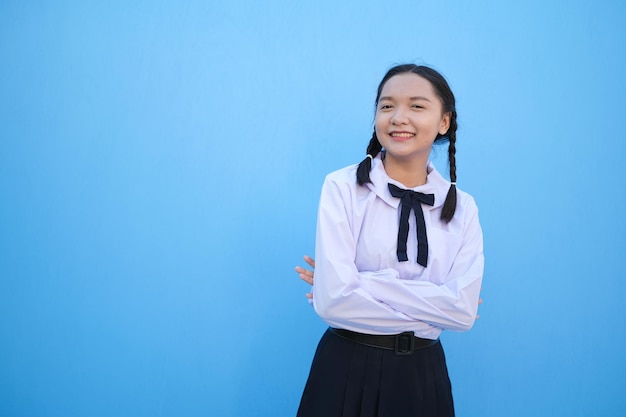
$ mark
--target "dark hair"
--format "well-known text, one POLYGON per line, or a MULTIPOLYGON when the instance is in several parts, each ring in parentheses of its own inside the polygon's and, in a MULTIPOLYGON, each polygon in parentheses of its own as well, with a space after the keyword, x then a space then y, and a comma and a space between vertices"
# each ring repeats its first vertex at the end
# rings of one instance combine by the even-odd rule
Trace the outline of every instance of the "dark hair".
MULTIPOLYGON (((445 78, 439 73, 430 67, 411 64, 393 66, 384 76, 378 87, 375 105, 377 107, 382 90, 387 81, 397 74, 412 73, 424 78, 431 83, 436 93, 442 101, 444 113, 450 113, 450 126, 445 135, 437 134, 434 144, 449 142, 448 155, 451 185, 442 210, 441 219, 448 222, 453 218, 456 208, 457 193, 455 184, 456 180, 456 145, 457 115, 455 105, 455 98, 445 78)), ((356 175, 358 184, 363 185, 371 182, 369 174, 371 170, 371 157, 366 157, 358 166, 356 175)), ((375 158, 382 150, 382 146, 378 140, 375 129, 365 152, 375 158)))

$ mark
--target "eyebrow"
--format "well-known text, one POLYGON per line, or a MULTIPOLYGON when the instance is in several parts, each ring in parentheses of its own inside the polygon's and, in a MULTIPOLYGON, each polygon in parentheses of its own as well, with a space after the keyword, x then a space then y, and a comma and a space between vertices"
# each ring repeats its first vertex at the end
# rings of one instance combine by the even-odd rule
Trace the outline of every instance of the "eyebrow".
MULTIPOLYGON (((432 101, 426 97, 422 96, 415 96, 408 99, 411 101, 415 101, 422 100, 430 102, 432 101)), ((394 101, 393 100, 393 98, 389 96, 382 96, 384 97, 380 97, 379 101, 388 100, 394 101)))

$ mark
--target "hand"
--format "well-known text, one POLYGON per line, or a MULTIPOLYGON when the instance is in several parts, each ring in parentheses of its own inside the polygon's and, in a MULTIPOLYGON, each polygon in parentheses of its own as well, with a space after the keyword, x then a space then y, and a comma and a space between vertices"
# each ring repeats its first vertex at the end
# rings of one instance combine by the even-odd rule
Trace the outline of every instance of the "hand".
MULTIPOLYGON (((311 285, 313 285, 314 279, 314 271, 305 269, 299 266, 294 269, 299 274, 299 278, 311 285)), ((305 262, 312 268, 315 269, 315 260, 310 257, 305 255, 304 258, 305 262)), ((308 293, 304 295, 311 300, 314 294, 308 293)))

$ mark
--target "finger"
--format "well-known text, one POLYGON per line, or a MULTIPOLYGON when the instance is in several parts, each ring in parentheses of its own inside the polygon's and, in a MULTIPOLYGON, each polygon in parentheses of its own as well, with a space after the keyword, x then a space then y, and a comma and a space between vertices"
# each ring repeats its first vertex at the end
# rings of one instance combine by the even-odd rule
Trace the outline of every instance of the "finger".
POLYGON ((313 277, 305 274, 301 274, 299 275, 301 279, 310 285, 313 285, 313 277))
POLYGON ((299 266, 296 266, 295 269, 296 272, 300 274, 305 274, 311 277, 313 277, 313 271, 305 269, 299 266))
POLYGON ((295 268, 296 272, 299 274, 300 278, 312 284, 313 280, 313 271, 307 270, 298 266, 298 267, 295 268))
POLYGON ((483 303, 483 299, 481 298, 479 298, 478 303, 479 305, 483 303))
POLYGON ((313 268, 315 268, 315 261, 314 259, 307 255, 305 255, 304 258, 305 262, 311 266, 313 268))
POLYGON ((313 298, 313 294, 312 293, 308 293, 304 295, 307 297, 305 298, 311 299, 313 298))
POLYGON ((302 268, 298 266, 295 269, 301 279, 311 285, 313 285, 313 272, 302 268))

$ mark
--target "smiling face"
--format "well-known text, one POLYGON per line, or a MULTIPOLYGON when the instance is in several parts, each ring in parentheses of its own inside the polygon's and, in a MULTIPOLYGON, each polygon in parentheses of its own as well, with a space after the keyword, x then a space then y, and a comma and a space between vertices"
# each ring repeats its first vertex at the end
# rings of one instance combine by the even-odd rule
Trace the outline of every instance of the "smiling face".
POLYGON ((450 113, 444 113, 442 103, 429 81, 422 77, 413 73, 402 73, 392 77, 384 84, 377 104, 375 122, 375 131, 380 143, 386 151, 385 160, 389 163, 421 163, 426 164, 432 146, 438 134, 442 135, 446 134, 450 125, 450 113))

